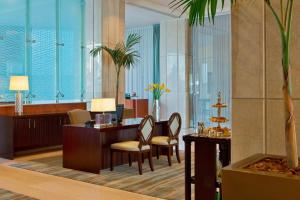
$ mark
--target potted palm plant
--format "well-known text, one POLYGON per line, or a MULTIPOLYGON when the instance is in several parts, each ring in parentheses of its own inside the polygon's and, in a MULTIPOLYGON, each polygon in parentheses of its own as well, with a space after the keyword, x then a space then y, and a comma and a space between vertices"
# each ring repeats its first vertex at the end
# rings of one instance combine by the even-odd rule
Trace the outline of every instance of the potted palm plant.
POLYGON ((110 47, 104 45, 97 47, 96 47, 90 51, 90 54, 94 56, 94 57, 98 55, 101 51, 103 51, 107 52, 112 59, 114 63, 117 76, 116 85, 116 93, 115 97, 116 101, 116 105, 118 104, 119 94, 119 85, 120 73, 122 68, 126 69, 130 69, 131 66, 133 66, 139 57, 139 53, 134 48, 134 46, 140 42, 141 37, 137 34, 129 34, 126 40, 126 43, 122 42, 117 43, 114 48, 108 48, 110 47))
MULTIPOLYGON (((298 158, 294 110, 294 106, 291 94, 290 50, 290 46, 293 10, 294 6, 294 0, 275 0, 281 4, 278 12, 273 6, 274 0, 255 0, 265 2, 267 8, 270 10, 279 29, 282 47, 282 65, 283 85, 282 89, 284 102, 285 116, 285 138, 286 158, 268 155, 255 155, 224 169, 223 173, 224 197, 225 200, 245 199, 300 199, 300 195, 297 190, 300 186, 300 176, 291 176, 299 174, 299 165, 298 158), (238 185, 239 189, 235 190, 238 185)), ((182 13, 188 12, 188 20, 190 25, 203 25, 206 14, 213 23, 217 9, 217 5, 221 3, 224 7, 225 0, 174 0, 170 3, 170 7, 174 9, 182 8, 182 13)), ((240 0, 231 0, 232 5, 240 0)))

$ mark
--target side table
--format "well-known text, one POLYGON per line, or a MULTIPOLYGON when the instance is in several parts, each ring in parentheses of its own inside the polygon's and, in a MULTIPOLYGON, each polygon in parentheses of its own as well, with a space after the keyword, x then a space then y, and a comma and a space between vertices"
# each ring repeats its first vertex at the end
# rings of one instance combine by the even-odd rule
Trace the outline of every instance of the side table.
POLYGON ((231 156, 231 137, 210 137, 200 136, 197 134, 190 134, 183 137, 185 144, 185 200, 191 200, 191 184, 195 184, 195 200, 216 200, 216 188, 221 186, 216 181, 216 145, 219 144, 220 150, 220 160, 223 167, 224 167, 230 164, 231 156), (191 146, 194 142, 195 150, 195 175, 191 177, 191 146))

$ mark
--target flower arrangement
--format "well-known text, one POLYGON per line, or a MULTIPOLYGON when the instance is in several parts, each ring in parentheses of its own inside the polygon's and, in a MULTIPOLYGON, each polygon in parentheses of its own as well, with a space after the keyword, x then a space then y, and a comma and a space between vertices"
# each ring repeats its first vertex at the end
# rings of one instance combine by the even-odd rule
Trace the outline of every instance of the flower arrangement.
POLYGON ((149 84, 148 88, 146 88, 146 92, 147 91, 153 92, 154 98, 154 100, 159 100, 162 95, 162 94, 166 93, 170 93, 171 90, 167 88, 165 84, 163 83, 161 84, 149 84))

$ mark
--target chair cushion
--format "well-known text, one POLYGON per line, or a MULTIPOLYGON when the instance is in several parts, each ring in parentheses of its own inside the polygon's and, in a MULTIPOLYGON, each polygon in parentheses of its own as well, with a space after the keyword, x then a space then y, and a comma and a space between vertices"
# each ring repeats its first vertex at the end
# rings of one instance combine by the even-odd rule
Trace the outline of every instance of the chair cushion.
MULTIPOLYGON (((168 141, 169 137, 165 136, 156 136, 152 138, 152 144, 157 145, 169 145, 168 141)), ((170 144, 177 144, 177 140, 174 139, 170 141, 170 144)))
MULTIPOLYGON (((140 151, 139 146, 138 148, 139 142, 137 141, 124 141, 126 142, 122 142, 111 144, 111 149, 121 150, 128 151, 140 151)), ((144 146, 143 145, 141 150, 149 150, 150 148, 149 144, 144 146)))

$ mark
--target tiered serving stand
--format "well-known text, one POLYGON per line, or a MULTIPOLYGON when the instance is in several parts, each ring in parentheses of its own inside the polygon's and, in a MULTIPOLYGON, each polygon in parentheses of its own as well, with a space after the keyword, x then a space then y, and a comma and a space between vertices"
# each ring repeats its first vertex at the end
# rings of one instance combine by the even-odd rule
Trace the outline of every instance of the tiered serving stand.
POLYGON ((213 130, 217 132, 220 132, 228 136, 229 132, 229 129, 225 127, 226 128, 221 127, 221 124, 230 121, 225 117, 221 116, 221 109, 226 108, 227 106, 226 104, 222 103, 221 96, 221 92, 219 92, 218 95, 218 99, 216 104, 212 105, 213 108, 217 108, 217 116, 215 117, 211 117, 210 120, 211 122, 219 124, 218 125, 217 127, 213 127, 213 130))

